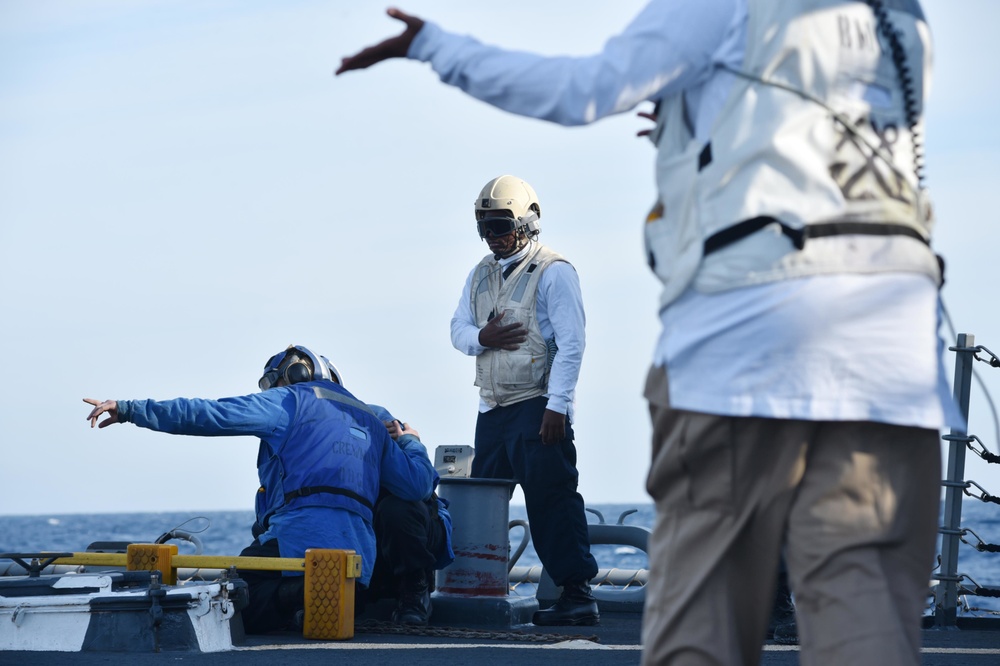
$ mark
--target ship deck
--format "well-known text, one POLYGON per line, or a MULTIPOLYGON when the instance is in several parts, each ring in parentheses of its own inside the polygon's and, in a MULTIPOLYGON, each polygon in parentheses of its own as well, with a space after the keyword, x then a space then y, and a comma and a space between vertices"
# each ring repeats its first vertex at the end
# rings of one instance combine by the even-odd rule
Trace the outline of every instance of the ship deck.
MULTIPOLYGON (((538 628, 530 625, 510 630, 454 629, 438 627, 399 634, 383 632, 385 625, 371 626, 363 621, 358 623, 355 637, 349 641, 325 642, 308 640, 293 632, 248 637, 243 645, 231 651, 211 654, 169 652, 155 653, 73 653, 73 664, 106 664, 117 658, 127 658, 128 663, 143 665, 182 661, 197 664, 239 664, 243 666, 272 666, 276 664, 308 664, 340 658, 347 660, 354 666, 382 666, 388 663, 404 663, 408 666, 451 664, 539 666, 562 662, 576 666, 614 666, 640 663, 640 613, 604 612, 599 627, 538 628), (531 642, 533 636, 546 638, 546 642, 531 642)), ((1000 662, 1000 632, 992 621, 967 623, 962 629, 924 629, 922 663, 926 666, 994 666, 1000 662)), ((66 664, 68 654, 54 652, 0 652, 0 664, 66 664)), ((773 644, 770 640, 763 647, 761 662, 764 666, 793 666, 799 663, 799 647, 773 644)))

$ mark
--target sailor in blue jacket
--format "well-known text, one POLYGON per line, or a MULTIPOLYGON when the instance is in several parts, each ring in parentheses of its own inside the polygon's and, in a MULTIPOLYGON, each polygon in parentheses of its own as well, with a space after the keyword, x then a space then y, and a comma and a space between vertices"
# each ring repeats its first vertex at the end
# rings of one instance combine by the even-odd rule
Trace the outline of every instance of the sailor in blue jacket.
MULTIPOLYGON (((395 443, 379 417, 335 381, 329 362, 301 346, 292 346, 269 359, 259 383, 261 393, 215 400, 199 399, 99 401, 84 399, 94 407, 88 416, 92 428, 103 413, 110 415, 99 426, 127 422, 164 433, 209 436, 253 435, 260 438, 257 467, 261 486, 257 494, 256 517, 261 532, 243 554, 302 558, 307 548, 353 549, 362 556, 361 586, 368 586, 376 557, 373 511, 381 487, 404 501, 423 501, 431 498, 436 474, 423 445, 414 437, 399 437, 395 443)), ((263 572, 242 572, 250 587, 250 604, 242 613, 247 632, 258 633, 284 628, 302 606, 302 574, 263 572)))

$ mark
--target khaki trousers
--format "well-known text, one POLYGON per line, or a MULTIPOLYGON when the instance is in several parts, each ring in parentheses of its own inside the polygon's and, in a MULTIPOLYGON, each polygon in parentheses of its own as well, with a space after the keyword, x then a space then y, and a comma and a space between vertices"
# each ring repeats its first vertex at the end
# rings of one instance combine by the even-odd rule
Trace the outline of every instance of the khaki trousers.
POLYGON ((650 577, 643 623, 643 665, 757 665, 772 607, 780 550, 785 547, 791 585, 795 596, 802 665, 894 666, 920 663, 920 620, 926 601, 935 548, 941 474, 939 433, 931 430, 867 422, 817 422, 716 416, 670 409, 665 370, 654 367, 645 387, 653 423, 653 452, 647 487, 656 504, 656 521, 650 545, 650 577))

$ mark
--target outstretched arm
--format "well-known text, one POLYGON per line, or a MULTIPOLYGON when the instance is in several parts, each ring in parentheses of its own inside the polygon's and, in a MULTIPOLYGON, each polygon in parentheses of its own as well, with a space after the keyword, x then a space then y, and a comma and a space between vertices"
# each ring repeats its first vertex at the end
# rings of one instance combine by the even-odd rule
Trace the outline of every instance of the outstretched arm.
POLYGON ((386 39, 379 43, 366 48, 351 56, 344 57, 339 68, 335 72, 336 76, 348 71, 368 68, 373 65, 391 58, 406 57, 411 44, 424 25, 423 20, 394 8, 389 8, 386 14, 402 22, 407 26, 401 34, 386 39))
POLYGON ((106 413, 110 416, 98 425, 102 428, 116 422, 129 422, 146 429, 175 434, 207 436, 232 436, 249 435, 272 440, 282 437, 295 411, 295 397, 286 389, 272 389, 261 393, 215 400, 177 398, 165 401, 147 400, 107 400, 83 399, 94 407, 87 417, 93 427, 101 415, 106 413))
POLYGON ((736 13, 738 0, 651 0, 622 32, 610 38, 601 51, 589 56, 549 56, 488 46, 469 36, 448 33, 430 21, 425 22, 394 9, 388 14, 407 24, 405 32, 344 59, 337 73, 368 67, 387 58, 404 57, 429 63, 444 83, 455 86, 474 97, 508 112, 567 125, 583 125, 633 108, 643 101, 678 93, 704 80, 715 68, 714 54, 721 47, 736 13))

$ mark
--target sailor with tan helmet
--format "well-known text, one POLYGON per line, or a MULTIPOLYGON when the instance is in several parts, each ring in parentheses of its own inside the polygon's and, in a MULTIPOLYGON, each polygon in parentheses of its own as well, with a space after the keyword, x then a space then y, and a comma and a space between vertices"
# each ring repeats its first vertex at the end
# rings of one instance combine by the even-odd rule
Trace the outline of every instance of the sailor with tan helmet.
POLYGON ((588 583, 597 573, 596 562, 591 554, 583 501, 577 490, 576 452, 572 425, 574 394, 585 344, 585 317, 577 272, 565 259, 539 242, 541 208, 534 190, 521 179, 506 174, 489 181, 474 202, 478 233, 491 250, 469 274, 451 324, 452 343, 461 352, 476 357, 476 385, 481 392, 472 473, 474 477, 515 479, 523 489, 533 544, 543 565, 563 592, 554 607, 536 612, 533 623, 547 625, 590 625, 599 623, 598 609, 588 583))

